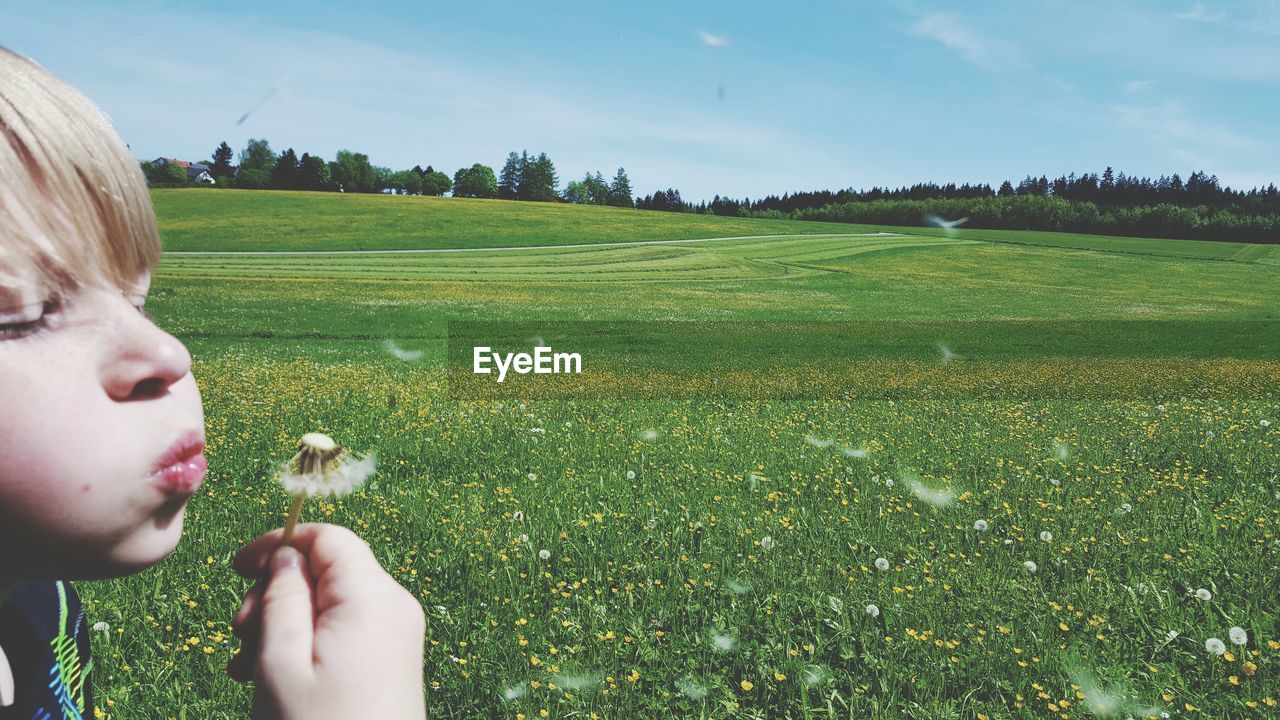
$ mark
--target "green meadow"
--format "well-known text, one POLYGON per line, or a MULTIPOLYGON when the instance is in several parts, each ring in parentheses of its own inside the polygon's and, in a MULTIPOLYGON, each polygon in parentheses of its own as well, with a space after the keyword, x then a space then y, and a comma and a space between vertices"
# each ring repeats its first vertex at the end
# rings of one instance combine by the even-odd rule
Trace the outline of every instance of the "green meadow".
POLYGON ((224 675, 237 644, 229 624, 248 586, 228 564, 239 546, 283 522, 290 500, 272 478, 304 432, 321 430, 356 452, 376 452, 379 472, 352 496, 308 503, 303 520, 339 523, 360 532, 392 575, 421 600, 429 622, 425 672, 429 718, 913 718, 1274 717, 1280 710, 1280 340, 1280 247, 1005 231, 887 228, 480 200, 207 190, 153 192, 166 249, 147 305, 160 324, 188 344, 205 401, 210 476, 188 508, 183 544, 155 570, 117 581, 79 584, 90 620, 111 626, 93 638, 99 717, 245 718, 251 695, 224 675), (496 344, 518 348, 544 329, 583 343, 586 369, 559 394, 537 393, 536 377, 485 397, 464 393, 454 352, 492 331, 496 344), (216 254, 276 250, 335 254, 216 254))

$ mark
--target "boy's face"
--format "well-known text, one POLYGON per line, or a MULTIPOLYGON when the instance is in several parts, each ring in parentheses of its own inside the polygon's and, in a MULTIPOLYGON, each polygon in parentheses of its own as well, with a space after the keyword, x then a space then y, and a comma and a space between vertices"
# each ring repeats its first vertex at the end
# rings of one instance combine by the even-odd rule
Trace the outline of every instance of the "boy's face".
POLYGON ((190 371, 190 355, 180 342, 155 326, 140 310, 150 279, 144 276, 134 292, 94 288, 80 289, 60 299, 0 287, 0 576, 81 579, 118 576, 140 570, 166 557, 180 540, 185 504, 204 476, 203 415, 199 392, 190 371))

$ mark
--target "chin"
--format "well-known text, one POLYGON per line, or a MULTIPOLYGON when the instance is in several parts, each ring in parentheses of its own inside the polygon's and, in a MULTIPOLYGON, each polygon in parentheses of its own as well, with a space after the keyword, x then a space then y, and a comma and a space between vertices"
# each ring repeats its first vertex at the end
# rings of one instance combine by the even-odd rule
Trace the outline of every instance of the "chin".
POLYGON ((105 572, 100 579, 130 575, 143 571, 159 563, 172 553, 181 540, 185 510, 185 500, 175 506, 161 510, 145 524, 111 550, 103 568, 105 572))

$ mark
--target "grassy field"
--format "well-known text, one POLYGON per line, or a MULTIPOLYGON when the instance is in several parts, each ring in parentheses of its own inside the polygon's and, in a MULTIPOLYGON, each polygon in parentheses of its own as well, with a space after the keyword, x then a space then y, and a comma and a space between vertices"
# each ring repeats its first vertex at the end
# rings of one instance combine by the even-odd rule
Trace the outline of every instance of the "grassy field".
MULTIPOLYGON (((359 494, 306 508, 305 519, 343 523, 363 534, 394 577, 420 597, 428 614, 427 701, 431 717, 1003 718, 1170 717, 1275 717, 1280 696, 1280 485, 1280 363, 1273 339, 1280 289, 1275 255, 1249 246, 988 231, 943 233, 898 227, 896 237, 847 235, 883 229, 477 201, 161 191, 154 196, 167 244, 186 250, 488 247, 780 234, 788 237, 660 245, 422 254, 313 256, 171 255, 163 260, 148 307, 189 346, 205 399, 211 475, 190 507, 183 545, 155 571, 108 583, 80 583, 91 620, 113 627, 95 638, 97 700, 107 717, 246 717, 249 697, 221 669, 236 645, 228 625, 246 587, 227 564, 238 546, 282 522, 289 500, 270 478, 302 432, 322 429, 353 450, 377 452, 381 470, 359 494), (444 366, 447 332, 461 323, 511 323, 513 337, 542 322, 559 328, 586 321, 630 324, 638 337, 671 327, 680 347, 634 356, 646 373, 666 362, 666 396, 639 401, 616 384, 584 399, 459 400, 444 366), (866 383, 900 383, 903 391, 888 399, 809 390, 787 400, 750 394, 764 367, 780 380, 809 381, 813 362, 841 361, 866 383), (695 394, 688 386, 713 373, 722 355, 741 363, 745 393, 695 394), (952 393, 930 392, 965 374, 988 382, 952 393), (1211 637, 1226 644, 1221 656, 1205 649, 1211 637), (939 339, 959 358, 943 365, 939 339), (1062 385, 1065 367, 1084 385, 1062 385)), ((604 353, 626 346, 624 337, 601 344, 604 353)))

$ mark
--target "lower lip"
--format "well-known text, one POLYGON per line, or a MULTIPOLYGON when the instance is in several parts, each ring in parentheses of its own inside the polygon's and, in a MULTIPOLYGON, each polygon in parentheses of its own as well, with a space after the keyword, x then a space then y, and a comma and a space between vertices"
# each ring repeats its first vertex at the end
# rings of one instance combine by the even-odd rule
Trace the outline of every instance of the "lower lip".
POLYGON ((204 455, 201 453, 172 464, 160 470, 154 475, 157 485, 168 492, 177 495, 193 495, 199 488, 207 471, 207 461, 204 455))

